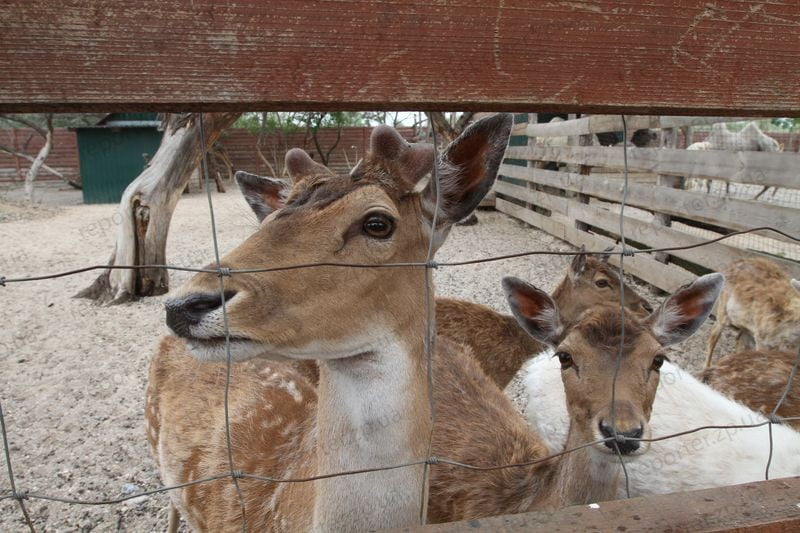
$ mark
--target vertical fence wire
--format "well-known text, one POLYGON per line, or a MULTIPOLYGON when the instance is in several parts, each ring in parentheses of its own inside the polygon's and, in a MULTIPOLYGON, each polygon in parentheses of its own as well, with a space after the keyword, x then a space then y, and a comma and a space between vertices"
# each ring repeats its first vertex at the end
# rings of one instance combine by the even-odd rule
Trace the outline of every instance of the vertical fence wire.
POLYGON ((24 496, 18 493, 17 490, 11 457, 10 448, 7 432, 4 412, 2 406, 2 401, 0 401, 0 430, 2 434, 4 449, 6 467, 9 478, 10 487, 12 492, 11 496, 16 500, 24 517, 25 522, 31 533, 35 533, 35 529, 25 504, 24 496))
POLYGON ((225 339, 226 361, 226 376, 224 392, 224 417, 228 466, 231 473, 231 480, 234 485, 240 507, 242 520, 241 529, 243 533, 247 530, 247 518, 245 505, 239 482, 239 475, 234 466, 229 413, 229 394, 230 390, 232 358, 231 354, 229 322, 227 314, 224 279, 230 273, 223 269, 221 264, 210 181, 208 174, 207 156, 204 120, 204 112, 198 112, 199 137, 202 171, 209 209, 213 246, 220 287, 220 293, 225 339))
MULTIPOLYGON (((431 268, 435 267, 432 262, 434 254, 434 238, 436 233, 441 202, 439 175, 438 169, 439 161, 436 128, 431 126, 433 145, 433 162, 432 176, 430 184, 435 196, 434 211, 432 216, 426 260, 426 265, 423 270, 425 286, 425 322, 426 326, 425 339, 425 351, 427 362, 427 389, 430 414, 430 431, 428 436, 427 455, 428 459, 423 465, 423 475, 420 510, 420 524, 425 525, 427 520, 426 511, 427 507, 430 466, 432 454, 433 433, 436 418, 433 385, 433 357, 436 339, 435 314, 431 308, 431 303, 433 298, 432 277, 431 268)), ((429 114, 429 124, 433 124, 429 114)))
POLYGON ((627 247, 625 238, 624 225, 625 218, 624 214, 628 191, 628 158, 627 124, 625 115, 621 115, 623 132, 623 165, 624 179, 619 218, 620 244, 623 250, 619 256, 620 304, 621 321, 620 326, 620 341, 612 379, 611 402, 611 422, 613 438, 612 443, 624 475, 625 483, 626 497, 630 499, 630 480, 623 456, 618 445, 623 442, 625 437, 618 435, 616 427, 616 391, 618 376, 620 371, 625 342, 625 293, 624 270, 624 259, 627 247))

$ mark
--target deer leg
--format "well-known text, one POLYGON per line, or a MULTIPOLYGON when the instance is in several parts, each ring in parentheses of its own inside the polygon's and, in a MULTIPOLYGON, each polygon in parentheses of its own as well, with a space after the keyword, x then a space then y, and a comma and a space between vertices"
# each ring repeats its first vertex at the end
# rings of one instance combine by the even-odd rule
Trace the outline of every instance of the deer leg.
POLYGON ((750 332, 744 329, 740 328, 736 338, 736 351, 739 352, 745 351, 754 348, 755 344, 754 340, 750 332))
POLYGON ((177 509, 173 503, 170 503, 169 510, 168 528, 167 531, 169 533, 177 533, 179 527, 180 519, 179 513, 177 509))

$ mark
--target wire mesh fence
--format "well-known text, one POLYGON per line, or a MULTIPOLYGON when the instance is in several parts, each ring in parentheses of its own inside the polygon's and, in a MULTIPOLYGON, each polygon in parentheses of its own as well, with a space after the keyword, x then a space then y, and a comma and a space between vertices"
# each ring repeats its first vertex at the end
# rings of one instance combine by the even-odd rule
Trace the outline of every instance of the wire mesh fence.
MULTIPOLYGON (((769 232, 799 244, 800 237, 789 234, 779 228, 767 227, 751 228, 719 236, 704 235, 705 242, 693 245, 637 249, 626 246, 625 223, 626 196, 628 191, 627 145, 622 146, 625 159, 623 196, 619 216, 619 233, 622 249, 618 251, 599 250, 558 252, 549 250, 530 250, 509 254, 458 261, 438 262, 434 260, 433 240, 429 243, 426 260, 418 262, 371 264, 367 263, 318 262, 272 268, 234 269, 222 266, 214 216, 214 208, 204 151, 201 166, 206 187, 211 225, 215 268, 198 268, 173 265, 120 266, 96 265, 57 273, 9 278, 0 276, 0 286, 17 283, 39 281, 74 275, 85 271, 110 268, 133 269, 156 268, 217 275, 223 300, 224 333, 227 356, 225 384, 225 431, 227 442, 228 470, 213 476, 109 499, 73 498, 27 490, 16 482, 14 459, 9 443, 5 414, 0 404, 0 424, 4 444, 5 464, 11 489, 0 497, 0 501, 12 500, 17 503, 22 518, 32 532, 35 528, 26 504, 32 500, 41 500, 77 505, 111 505, 134 499, 228 478, 235 485, 242 516, 242 531, 248 527, 245 502, 238 485, 240 480, 245 479, 269 483, 303 483, 343 476, 353 476, 373 472, 423 466, 426 480, 430 468, 440 464, 478 471, 488 471, 536 465, 605 442, 612 444, 623 471, 626 486, 628 475, 619 445, 627 441, 655 442, 712 429, 744 429, 768 426, 770 438, 764 445, 770 449, 770 458, 765 465, 765 479, 769 479, 773 445, 772 425, 800 419, 800 415, 781 418, 776 414, 791 389, 800 359, 799 350, 780 399, 768 415, 768 420, 745 424, 707 425, 668 435, 660 435, 649 438, 618 435, 613 422, 614 434, 603 439, 592 441, 549 455, 511 464, 483 465, 468 464, 446 457, 433 456, 431 434, 428 439, 428 455, 404 463, 292 478, 269 477, 239 470, 234 462, 230 420, 228 410, 228 397, 231 385, 231 370, 233 363, 230 350, 231 338, 224 300, 226 280, 238 274, 261 272, 277 272, 324 267, 352 269, 419 269, 424 275, 426 302, 424 312, 427 329, 425 348, 427 363, 428 396, 431 415, 431 426, 435 432, 436 408, 433 392, 434 382, 432 359, 436 340, 435 315, 430 303, 433 290, 428 273, 433 269, 460 267, 540 255, 589 255, 606 254, 619 255, 619 279, 625 275, 624 258, 638 255, 697 248, 716 242, 745 238, 757 232, 769 232)), ((616 382, 623 360, 625 334, 623 329, 614 371, 614 384, 609 392, 612 402, 617 391, 616 382)), ((436 204, 433 224, 435 228, 441 200, 439 174, 434 164, 432 181, 436 204)), ((424 524, 427 493, 425 481, 419 492, 420 504, 419 522, 424 524)), ((620 285, 620 301, 625 301, 625 283, 620 285)), ((625 308, 620 304, 620 312, 625 323, 625 308)), ((623 135, 627 136, 625 118, 623 117, 623 135)), ((200 114, 201 140, 203 124, 200 114)), ((434 129, 434 148, 437 141, 434 129)))

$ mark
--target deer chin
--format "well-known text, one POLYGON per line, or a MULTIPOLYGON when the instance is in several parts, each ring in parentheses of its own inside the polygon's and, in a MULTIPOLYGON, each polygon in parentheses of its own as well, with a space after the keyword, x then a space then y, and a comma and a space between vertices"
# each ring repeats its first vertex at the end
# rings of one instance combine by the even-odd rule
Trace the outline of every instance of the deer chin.
POLYGON ((231 361, 238 362, 258 357, 278 361, 284 361, 288 359, 281 355, 271 353, 268 347, 261 343, 250 339, 238 337, 230 337, 229 348, 224 337, 204 338, 192 338, 186 338, 186 344, 192 356, 201 361, 211 362, 216 361, 227 361, 229 350, 231 361))

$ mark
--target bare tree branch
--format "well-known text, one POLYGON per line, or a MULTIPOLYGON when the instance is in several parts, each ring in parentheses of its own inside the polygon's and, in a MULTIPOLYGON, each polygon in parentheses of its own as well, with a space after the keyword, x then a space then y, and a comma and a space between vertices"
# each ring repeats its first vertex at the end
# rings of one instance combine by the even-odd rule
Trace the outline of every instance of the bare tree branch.
POLYGON ((10 115, 0 114, 0 119, 16 122, 36 131, 37 133, 43 137, 47 137, 47 130, 41 126, 21 117, 10 115))

